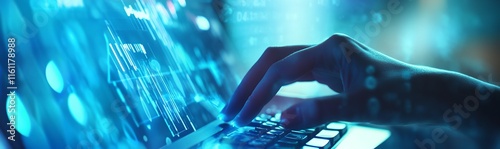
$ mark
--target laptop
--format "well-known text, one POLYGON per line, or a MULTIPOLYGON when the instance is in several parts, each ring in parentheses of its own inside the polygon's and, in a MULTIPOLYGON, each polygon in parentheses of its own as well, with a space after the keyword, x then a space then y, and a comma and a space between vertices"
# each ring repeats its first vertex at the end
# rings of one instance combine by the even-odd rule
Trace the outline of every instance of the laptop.
MULTIPOLYGON (((93 148, 97 147, 124 148, 155 148, 170 149, 195 148, 375 148, 390 136, 390 132, 383 128, 340 122, 327 123, 318 127, 301 130, 291 130, 281 127, 278 122, 280 114, 269 115, 264 113, 254 119, 248 126, 236 128, 216 118, 229 99, 240 79, 228 63, 237 63, 233 54, 236 49, 231 48, 230 39, 225 36, 223 25, 214 11, 211 3, 207 0, 188 1, 180 0, 157 1, 153 0, 124 0, 120 1, 101 1, 93 3, 73 2, 58 3, 51 12, 57 12, 49 17, 57 21, 45 24, 39 35, 22 42, 33 42, 33 46, 52 45, 53 51, 46 54, 31 50, 20 50, 22 55, 34 55, 38 57, 35 61, 46 74, 28 74, 43 76, 46 80, 36 80, 38 84, 49 84, 36 89, 48 93, 41 97, 50 96, 54 97, 44 102, 55 106, 57 114, 41 114, 37 117, 28 116, 28 126, 19 131, 26 148, 93 148), (60 122, 59 126, 64 126, 65 131, 53 131, 53 127, 37 124, 47 118, 60 122), (44 35, 45 32, 52 32, 54 36, 44 35), (85 15, 65 15, 70 13, 76 13, 85 15)), ((38 107, 32 100, 40 95, 24 93, 20 91, 19 95, 26 107, 38 107)), ((35 8, 42 7, 45 11, 45 6, 57 3, 46 3, 42 5, 33 4, 35 8)), ((52 50, 43 46, 37 48, 47 51, 52 50)), ((17 109, 29 113, 33 111, 29 109, 17 109)), ((21 67, 18 72, 23 73, 21 67)))
MULTIPOLYGON (((180 148, 374 148, 390 136, 390 132, 385 129, 352 124, 345 122, 332 122, 313 128, 301 130, 289 130, 279 126, 279 113, 274 115, 262 114, 254 119, 248 126, 236 128, 216 118, 220 111, 225 105, 236 85, 238 78, 227 63, 234 62, 230 60, 232 55, 231 47, 217 16, 212 9, 212 3, 188 1, 192 5, 196 5, 197 7, 187 7, 183 1, 167 1, 165 10, 159 6, 154 7, 150 12, 159 11, 168 12, 171 21, 178 21, 171 24, 185 24, 194 23, 192 27, 177 34, 189 34, 189 39, 184 38, 169 31, 164 31, 172 37, 167 41, 176 42, 170 46, 177 51, 170 50, 171 54, 185 58, 179 58, 189 61, 168 61, 181 66, 171 70, 180 69, 181 75, 172 73, 177 90, 173 92, 183 92, 178 94, 178 98, 183 101, 176 105, 165 103, 166 108, 179 107, 181 112, 167 109, 157 119, 165 120, 169 130, 150 130, 156 133, 166 133, 168 137, 157 135, 148 135, 147 138, 153 138, 157 137, 160 139, 142 139, 143 143, 150 147, 156 148, 159 143, 151 140, 159 140, 164 143, 161 149, 180 148), (208 55, 215 55, 205 61, 195 61, 208 55), (183 67, 187 62, 193 68, 189 71, 183 67), (177 10, 175 14, 170 11, 174 8, 177 10), (198 90, 202 88, 208 88, 213 90, 198 90), (197 78, 197 73, 205 78, 197 78), (186 42, 187 41, 198 41, 198 43, 186 42), (204 65, 208 71, 203 71, 204 65), (187 47, 194 47, 191 51, 187 47), (185 54, 178 54, 184 50, 185 54), (219 45, 209 44, 215 42, 219 45), (185 118, 179 115, 186 115, 185 118)), ((110 25, 111 30, 120 30, 110 25)), ((155 31, 154 34, 161 34, 161 31, 155 31)), ((166 90, 171 90, 169 86, 166 86, 166 90)), ((167 98, 175 98, 169 94, 167 98)))

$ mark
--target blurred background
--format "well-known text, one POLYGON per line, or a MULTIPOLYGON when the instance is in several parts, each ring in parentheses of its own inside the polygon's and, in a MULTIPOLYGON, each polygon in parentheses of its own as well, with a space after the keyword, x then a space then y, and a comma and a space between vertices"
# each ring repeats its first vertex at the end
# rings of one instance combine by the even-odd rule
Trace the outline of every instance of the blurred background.
MULTIPOLYGON (((225 25, 233 44, 244 65, 237 71, 239 75, 243 75, 268 46, 303 45, 311 45, 319 43, 335 33, 344 33, 381 52, 402 61, 414 64, 423 65, 461 72, 476 78, 480 76, 486 78, 491 75, 498 80, 500 71, 498 55, 500 57, 500 29, 496 26, 500 25, 500 16, 496 15, 498 2, 489 0, 352 0, 234 0, 217 0, 216 5, 221 20, 225 25)), ((325 87, 316 88, 317 83, 296 83, 282 89, 279 94, 283 95, 307 97, 334 94, 325 87)))
MULTIPOLYGON (((487 81, 500 82, 500 32, 497 6, 500 2, 489 0, 280 0, 120 0, 101 1, 80 0, 5 0, 0 2, 4 9, 0 15, 2 55, 7 55, 7 38, 16 37, 16 78, 18 86, 16 104, 18 141, 10 147, 43 148, 70 148, 87 147, 118 148, 122 147, 155 148, 176 140, 211 121, 213 117, 205 111, 190 111, 185 108, 203 106, 201 101, 207 101, 220 110, 233 91, 235 86, 268 46, 303 45, 318 44, 335 33, 344 33, 385 54, 405 62, 456 71, 487 81), (180 112, 184 116, 174 116, 180 112)), ((326 87, 314 82, 292 84, 281 89, 279 95, 303 98, 335 94, 326 87)), ((406 144, 413 145, 412 139, 429 137, 430 130, 421 135, 409 136, 406 144)), ((1 122, 7 124, 9 114, 7 110, 0 110, 1 122)), ((394 136, 420 131, 412 129, 393 133, 394 136)), ((9 148, 10 141, 0 138, 0 145, 9 148)), ((388 147, 393 147, 399 141, 389 141, 388 147)), ((7 73, 2 71, 2 78, 7 78, 7 73)), ((6 70, 7 65, 1 64, 2 70, 6 70)), ((3 130, 9 129, 7 125, 2 125, 3 130)), ((10 134, 1 131, 5 138, 10 134)), ((7 86, 4 79, 2 87, 7 86)), ((8 93, 2 89, 2 94, 8 93)))

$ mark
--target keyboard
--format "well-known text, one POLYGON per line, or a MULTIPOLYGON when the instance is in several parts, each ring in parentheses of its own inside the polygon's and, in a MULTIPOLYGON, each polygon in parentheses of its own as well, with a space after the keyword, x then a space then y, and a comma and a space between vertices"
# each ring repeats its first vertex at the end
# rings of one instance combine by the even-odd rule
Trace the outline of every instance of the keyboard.
POLYGON ((313 128, 298 130, 285 129, 285 128, 281 126, 279 122, 280 118, 275 116, 267 115, 260 115, 253 120, 249 125, 243 127, 232 129, 223 135, 220 139, 221 143, 232 145, 232 148, 292 148, 317 149, 331 148, 343 137, 347 130, 347 125, 344 123, 334 122, 313 128))

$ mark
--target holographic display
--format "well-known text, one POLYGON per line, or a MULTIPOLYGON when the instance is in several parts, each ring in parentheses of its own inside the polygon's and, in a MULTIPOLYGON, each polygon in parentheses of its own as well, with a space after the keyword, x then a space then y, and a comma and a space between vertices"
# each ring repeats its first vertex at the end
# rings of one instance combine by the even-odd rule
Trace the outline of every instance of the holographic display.
POLYGON ((9 32, 2 32, 2 36, 12 36, 18 39, 17 44, 17 71, 19 87, 16 100, 20 116, 16 119, 24 124, 18 124, 21 147, 34 148, 158 148, 171 143, 199 129, 215 119, 214 114, 223 107, 236 85, 237 78, 229 69, 226 59, 232 50, 228 45, 222 27, 210 3, 178 0, 157 1, 151 0, 85 1, 52 0, 36 1, 25 0, 12 1, 8 0, 5 4, 11 17, 2 17, 13 22, 24 22, 30 30, 23 32, 23 28, 16 24, 1 22, 9 32))
MULTIPOLYGON (((181 5, 168 0, 165 5, 151 1, 138 1, 130 4, 124 4, 123 9, 128 18, 123 19, 113 19, 105 20, 107 31, 104 36, 107 42, 108 64, 108 83, 113 84, 121 94, 128 94, 129 98, 123 99, 125 95, 120 95, 121 100, 127 107, 131 104, 136 107, 130 111, 132 120, 137 127, 144 125, 149 129, 151 123, 160 123, 154 120, 159 119, 166 125, 165 134, 173 141, 196 130, 214 119, 207 111, 199 112, 204 109, 197 103, 207 100, 217 108, 221 108, 231 89, 229 83, 235 83, 227 80, 229 73, 218 52, 225 46, 219 45, 208 47, 202 44, 198 45, 202 40, 195 41, 181 38, 177 30, 182 30, 183 37, 192 38, 185 35, 190 34, 187 26, 172 26, 169 22, 180 20, 182 16, 175 9, 181 5)), ((190 27, 202 33, 210 28, 208 20, 202 16, 197 16, 194 20, 195 25, 190 27), (201 22, 200 18, 204 18, 201 22)), ((201 36, 194 34, 190 36, 201 36)))

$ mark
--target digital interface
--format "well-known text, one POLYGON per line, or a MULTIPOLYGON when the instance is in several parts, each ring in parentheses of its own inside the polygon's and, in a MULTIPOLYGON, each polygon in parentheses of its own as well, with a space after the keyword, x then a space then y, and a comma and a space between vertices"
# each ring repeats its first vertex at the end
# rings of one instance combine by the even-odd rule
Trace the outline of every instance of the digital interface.
MULTIPOLYGON (((0 0, 0 40, 1 68, 3 102, 6 109, 0 109, 1 134, 7 139, 0 139, 0 149, 19 148, 41 149, 46 148, 80 149, 85 148, 154 148, 186 143, 195 143, 201 148, 225 148, 224 144, 216 134, 205 140, 192 140, 206 137, 192 132, 205 132, 204 126, 215 124, 216 117, 223 108, 242 79, 267 50, 276 47, 296 45, 310 46, 322 43, 337 33, 344 34, 372 50, 406 64, 429 67, 457 73, 498 86, 500 70, 500 34, 498 8, 498 2, 463 0, 209 0, 0 0)), ((488 148, 496 144, 497 133, 484 141, 472 139, 488 136, 479 131, 488 128, 475 123, 490 121, 471 119, 484 113, 479 112, 466 116, 456 110, 458 106, 469 104, 469 95, 449 103, 428 104, 441 107, 428 110, 409 100, 415 98, 429 99, 412 86, 425 81, 412 81, 411 71, 403 71, 399 74, 385 65, 378 67, 372 64, 354 69, 367 74, 357 82, 360 88, 371 90, 380 89, 385 82, 401 78, 402 82, 394 84, 405 86, 396 89, 407 89, 418 96, 407 96, 390 89, 370 97, 365 104, 370 115, 382 118, 380 110, 405 109, 396 119, 405 119, 408 113, 416 111, 418 117, 424 112, 441 109, 443 112, 430 114, 424 118, 439 117, 437 126, 428 127, 424 120, 417 119, 411 124, 386 123, 381 126, 391 131, 391 136, 378 147, 383 148, 422 148, 421 145, 438 148, 488 148), (446 115, 459 116, 455 121, 471 123, 471 135, 464 139, 453 130, 442 133, 435 133, 436 128, 449 125, 446 115), (436 134, 447 135, 447 141, 435 141, 436 134), (379 74, 390 73, 392 77, 379 78, 379 74), (453 113, 442 113, 450 109, 453 113)), ((280 118, 285 109, 304 100, 348 94, 346 88, 335 90, 326 83, 315 78, 307 81, 299 79, 280 88, 275 97, 260 109, 260 116, 278 113, 280 118)), ((433 87, 429 81, 421 88, 436 90, 428 95, 439 94, 446 98, 458 94, 443 92, 450 88, 460 89, 459 79, 453 79, 453 83, 433 83, 444 87, 433 87)), ((354 148, 378 136, 366 131, 360 131, 347 148, 354 148)), ((296 64, 309 60, 302 59, 285 67, 300 68, 296 64)), ((237 122, 229 116, 233 120, 223 125, 212 125, 218 129, 237 122)), ((495 104, 481 102, 480 110, 495 104)), ((475 90, 470 96, 476 97, 480 90, 475 90)), ((341 78, 335 85, 347 83, 341 78)), ((364 122, 357 122, 352 125, 365 126, 364 122)), ((275 119, 276 125, 287 121, 275 119)), ((269 67, 263 67, 262 72, 266 72, 269 67)), ((356 76, 345 76, 350 80, 356 76)), ((336 78, 343 75, 330 75, 336 78)))
MULTIPOLYGON (((23 123, 16 128, 24 137, 24 147, 33 148, 33 143, 46 138, 45 148, 114 148, 135 146, 139 147, 158 148, 171 143, 202 127, 215 119, 214 114, 223 107, 236 85, 236 78, 228 68, 224 56, 232 51, 225 43, 226 39, 210 3, 201 3, 188 7, 185 1, 124 0, 122 1, 101 1, 93 3, 78 1, 27 1, 33 10, 41 10, 47 18, 46 22, 34 22, 36 30, 34 37, 17 35, 18 51, 18 71, 20 88, 17 92, 17 105, 24 104, 22 109, 18 106, 18 111, 30 114, 17 120, 23 123), (32 109, 52 109, 47 112, 32 109), (60 127, 46 127, 52 123, 60 127), (40 105, 39 100, 46 103, 40 105)), ((9 1, 9 5, 23 3, 9 1)), ((14 6, 10 8, 27 11, 14 6)))

